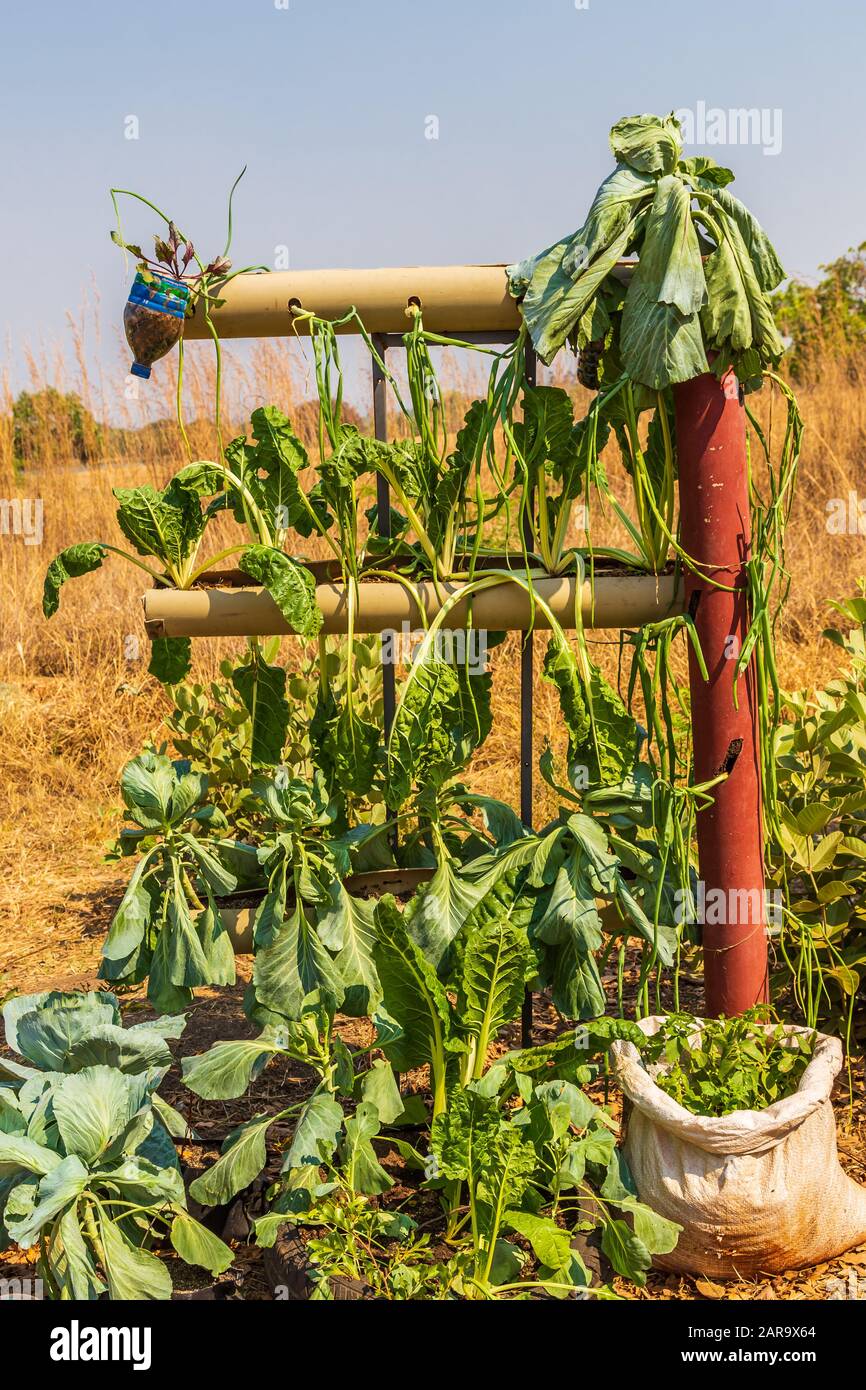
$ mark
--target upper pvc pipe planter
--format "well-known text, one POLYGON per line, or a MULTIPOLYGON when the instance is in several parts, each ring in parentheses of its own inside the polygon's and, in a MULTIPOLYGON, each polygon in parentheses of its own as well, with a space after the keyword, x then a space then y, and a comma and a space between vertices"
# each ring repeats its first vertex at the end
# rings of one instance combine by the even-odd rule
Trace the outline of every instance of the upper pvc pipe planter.
MULTIPOLYGON (((145 625, 149 637, 257 637, 290 634, 292 630, 269 593, 261 588, 204 587, 187 590, 156 588, 144 594, 145 625)), ((670 574, 597 576, 594 585, 587 578, 581 587, 580 610, 583 627, 633 629, 683 611, 682 580, 670 574)), ((460 584, 441 583, 438 594, 431 581, 421 581, 416 587, 424 607, 424 616, 409 591, 396 581, 360 581, 354 626, 359 635, 387 631, 416 630, 436 617, 445 601, 460 590, 460 584)), ((529 595, 520 584, 508 580, 474 594, 469 601, 458 601, 448 612, 442 626, 453 630, 470 627, 487 631, 543 629, 550 627, 540 606, 533 611, 529 595)), ((576 628, 577 581, 574 577, 536 579, 532 586, 564 629, 576 628)), ((316 597, 326 635, 347 632, 348 606, 345 585, 337 582, 316 585, 316 597)))
MULTIPOLYGON (((517 332, 522 322, 518 305, 509 293, 504 264, 369 269, 336 269, 251 273, 236 276, 219 293, 224 305, 211 311, 213 325, 220 338, 287 336, 295 329, 303 334, 309 333, 308 322, 296 314, 311 312, 322 319, 339 319, 354 305, 368 333, 405 333, 410 327, 406 309, 416 301, 423 312, 425 330, 442 333, 517 332)), ((200 305, 183 326, 185 339, 203 339, 210 336, 200 305)), ((356 323, 337 327, 337 332, 357 333, 356 323)))

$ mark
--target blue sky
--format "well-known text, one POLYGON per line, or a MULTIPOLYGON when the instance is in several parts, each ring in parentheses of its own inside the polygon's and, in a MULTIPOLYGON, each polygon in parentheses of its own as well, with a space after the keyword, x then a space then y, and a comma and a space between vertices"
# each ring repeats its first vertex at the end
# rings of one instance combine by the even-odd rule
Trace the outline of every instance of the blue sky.
MULTIPOLYGON (((722 8, 688 0, 537 0, 366 0, 185 0, 152 0, 140 7, 99 0, 43 0, 3 7, 4 71, 0 92, 0 151, 4 176, 2 316, 15 363, 24 339, 54 341, 67 335, 65 311, 77 308, 95 280, 109 321, 120 315, 129 278, 121 254, 109 243, 111 183, 140 190, 169 211, 207 253, 223 247, 225 194, 239 168, 249 166, 236 200, 235 261, 272 263, 277 246, 287 246, 294 268, 521 259, 579 225, 596 186, 612 166, 606 136, 621 115, 675 109, 756 107, 781 112, 781 150, 772 156, 757 145, 694 147, 735 168, 738 193, 770 230, 788 272, 804 277, 866 235, 866 192, 862 154, 862 73, 866 12, 848 0, 803 7, 772 0, 731 0, 722 8), (438 140, 424 138, 430 115, 438 119, 438 140), (138 139, 126 139, 129 115, 138 120, 138 139)), ((126 232, 145 241, 155 229, 149 216, 128 213, 126 232)))

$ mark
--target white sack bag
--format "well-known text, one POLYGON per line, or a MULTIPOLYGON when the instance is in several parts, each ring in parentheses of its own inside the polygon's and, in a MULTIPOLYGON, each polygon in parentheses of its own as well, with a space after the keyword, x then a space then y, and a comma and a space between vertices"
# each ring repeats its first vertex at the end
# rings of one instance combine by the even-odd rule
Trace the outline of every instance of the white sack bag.
MULTIPOLYGON (((839 1039, 817 1033, 815 1050, 795 1093, 760 1111, 736 1111, 722 1117, 695 1116, 655 1084, 633 1043, 618 1041, 612 1047, 615 1073, 626 1097, 624 1152, 641 1201, 683 1228, 674 1250, 653 1260, 658 1269, 726 1279, 816 1265, 866 1241, 866 1190, 849 1178, 839 1165, 831 1090, 844 1061, 839 1039)), ((659 1016, 642 1019, 638 1026, 651 1037, 666 1020, 659 1016)), ((810 1032, 789 1025, 787 1033, 810 1032)), ((661 1061, 651 1068, 656 1073, 665 1066, 661 1061)))

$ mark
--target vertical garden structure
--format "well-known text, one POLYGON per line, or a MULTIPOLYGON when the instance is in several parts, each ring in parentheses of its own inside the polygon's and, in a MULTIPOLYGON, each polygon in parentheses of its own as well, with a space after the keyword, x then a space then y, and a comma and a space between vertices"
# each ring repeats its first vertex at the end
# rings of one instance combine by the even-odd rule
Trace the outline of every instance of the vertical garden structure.
MULTIPOLYGON (((764 908, 760 751, 754 663, 748 664, 735 702, 731 675, 749 626, 746 571, 751 545, 744 403, 732 371, 720 379, 708 372, 674 387, 678 444, 682 552, 689 557, 681 590, 676 579, 648 575, 599 579, 582 604, 585 626, 636 628, 685 608, 695 622, 708 680, 690 649, 691 710, 696 783, 723 777, 697 821, 700 875, 707 895, 720 893, 724 902, 754 904, 743 922, 736 912, 703 926, 707 1013, 737 1013, 766 998, 767 954, 764 908)), ((303 313, 313 311, 319 319, 338 319, 353 305, 381 356, 403 345, 407 311, 421 308, 426 329, 473 344, 510 342, 520 328, 520 309, 509 293, 504 265, 241 274, 227 287, 213 320, 221 338, 289 336, 309 331, 303 313)), ((200 589, 184 591, 157 588, 145 596, 145 622, 150 637, 260 635, 290 631, 267 591, 200 589)), ((526 631, 521 666, 521 817, 528 825, 532 815, 532 627, 545 625, 518 586, 505 584, 473 599, 473 625, 526 631)), ((377 594, 359 602, 355 631, 382 631, 419 616, 406 592, 396 585, 377 585, 377 594)), ((581 579, 550 579, 544 593, 564 627, 574 626, 575 586, 581 579)), ((327 631, 346 631, 346 614, 334 587, 324 583, 317 592, 327 631)), ((387 439, 385 377, 373 361, 373 406, 376 438, 387 439)), ((387 536, 389 499, 386 480, 377 478, 379 529, 387 536)), ((394 713, 393 667, 384 668, 385 733, 394 713)), ((211 330, 199 315, 186 324, 186 338, 206 338, 211 330)), ((457 604, 448 616, 448 626, 465 626, 466 612, 457 604)), ((442 600, 422 585, 430 617, 442 600)), ((535 355, 527 349, 526 375, 533 380, 535 355)), ((353 331, 352 321, 336 331, 353 331)))

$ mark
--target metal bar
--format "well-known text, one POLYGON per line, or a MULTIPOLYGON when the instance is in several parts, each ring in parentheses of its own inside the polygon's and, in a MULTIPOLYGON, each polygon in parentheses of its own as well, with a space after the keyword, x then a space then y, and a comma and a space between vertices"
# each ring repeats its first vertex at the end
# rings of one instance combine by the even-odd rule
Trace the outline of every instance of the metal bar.
MULTIPOLYGON (((533 818, 533 692, 534 670, 534 633, 530 630, 526 634, 521 647, 520 686, 520 813, 523 824, 531 830, 533 818)), ((531 1047, 533 1042, 533 994, 527 989, 524 995, 521 1017, 521 1037, 523 1047, 531 1047)), ((527 385, 535 386, 537 377, 537 364, 536 355, 531 345, 527 344, 525 351, 525 380, 527 385)), ((531 511, 526 512, 523 519, 523 537, 528 550, 533 549, 533 521, 531 511)))
MULTIPOLYGON (((388 436, 387 419, 387 380, 375 358, 372 358, 374 429, 375 439, 386 443, 388 436)), ((383 720, 385 741, 389 738, 396 707, 395 670, 393 661, 382 663, 383 692, 383 720)), ((390 489, 386 478, 377 472, 377 528, 379 536, 386 539, 391 537, 390 512, 390 489)), ((387 349, 387 343, 382 335, 373 335, 373 342, 383 362, 387 349)))
POLYGON ((737 706, 734 702, 734 670, 749 624, 747 583, 744 568, 751 546, 745 413, 736 376, 730 371, 719 381, 711 372, 674 387, 682 548, 700 567, 702 573, 685 572, 686 602, 696 627, 709 678, 703 680, 691 647, 689 655, 695 783, 700 783, 726 773, 725 779, 712 789, 713 804, 697 813, 699 867, 706 908, 703 936, 706 1011, 709 1016, 734 1015, 768 999, 768 959, 764 889, 761 788, 755 668, 753 661, 739 684, 737 706))

